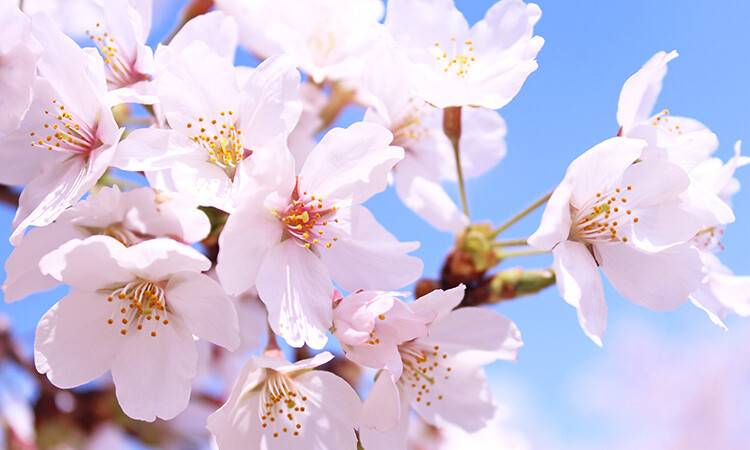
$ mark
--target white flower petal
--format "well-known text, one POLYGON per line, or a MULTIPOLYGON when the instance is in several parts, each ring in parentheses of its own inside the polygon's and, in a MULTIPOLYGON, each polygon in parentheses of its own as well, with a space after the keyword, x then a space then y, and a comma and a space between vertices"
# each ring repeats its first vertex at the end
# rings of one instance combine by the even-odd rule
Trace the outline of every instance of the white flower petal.
POLYGON ((224 292, 220 285, 204 274, 182 272, 170 278, 165 290, 169 307, 176 314, 182 318, 191 333, 201 338, 232 351, 236 349, 240 343, 238 317, 233 304, 224 292))
POLYGON ((627 168, 631 166, 641 155, 642 150, 646 145, 645 141, 620 137, 614 137, 606 140, 593 147, 574 160, 570 165, 565 177, 572 181, 572 189, 571 204, 579 209, 596 196, 597 193, 606 192, 618 182, 627 168))
POLYGON ((697 249, 687 244, 678 245, 656 253, 645 253, 627 245, 615 244, 596 244, 595 248, 596 256, 601 268, 617 291, 624 297, 637 304, 656 311, 665 311, 674 309, 686 301, 689 295, 699 287, 702 277, 702 264, 697 249))
POLYGON ((398 289, 416 280, 422 274, 423 266, 421 259, 406 254, 418 248, 418 243, 401 243, 378 223, 371 213, 364 207, 356 205, 351 207, 351 233, 348 237, 342 233, 340 239, 329 248, 321 249, 320 254, 334 280, 345 289, 352 291, 359 289, 398 289))
POLYGON ((231 294, 237 295, 251 288, 256 282, 257 273, 269 249, 278 243, 282 234, 282 227, 280 221, 267 210, 264 204, 265 195, 261 193, 246 198, 237 210, 230 215, 219 238, 219 251, 217 269, 218 276, 224 288, 231 294))
POLYGON ((49 275, 62 282, 82 290, 93 292, 103 287, 121 284, 131 281, 135 277, 123 264, 127 250, 123 244, 111 237, 98 235, 89 237, 83 240, 77 239, 69 241, 43 257, 39 263, 39 267, 42 273, 49 275))
POLYGON ((464 297, 466 287, 462 284, 454 288, 446 290, 437 289, 415 300, 410 306, 413 311, 427 322, 433 322, 446 317, 457 307, 464 297))
POLYGON ((126 248, 126 256, 123 262, 130 271, 144 279, 155 281, 163 280, 174 274, 184 271, 193 272, 200 272, 208 270, 211 266, 211 262, 201 253, 189 246, 167 238, 157 238, 148 240, 126 248))
POLYGON ((44 291, 56 286, 59 282, 49 275, 43 275, 39 268, 39 262, 46 254, 58 248, 60 244, 73 239, 85 238, 86 234, 72 224, 64 222, 56 222, 47 226, 31 230, 23 241, 16 246, 8 257, 5 263, 5 270, 7 277, 3 284, 4 300, 8 302, 19 300, 35 292, 44 291))
POLYGON ((402 403, 400 394, 392 375, 387 371, 382 371, 376 377, 376 379, 362 407, 362 418, 359 426, 376 431, 386 431, 391 430, 397 426, 402 416, 408 417, 409 413, 408 407, 402 411, 401 409, 402 403))
POLYGON ((554 259, 554 266, 557 279, 557 285, 561 295, 565 301, 577 309, 580 324, 587 336, 598 345, 602 346, 602 338, 606 329, 608 308, 605 301, 603 285, 598 271, 596 262, 587 248, 581 243, 569 241, 563 241, 553 249, 554 259))
POLYGON ((356 204, 365 201, 373 195, 385 189, 387 182, 387 175, 395 164, 403 158, 403 148, 388 146, 393 137, 389 131, 381 126, 372 123, 358 122, 345 129, 336 128, 328 132, 308 156, 299 174, 301 189, 327 200, 347 200, 356 204))
POLYGON ((625 82, 621 91, 618 105, 617 120, 625 133, 634 125, 647 120, 650 115, 662 87, 662 81, 667 72, 667 63, 679 55, 675 50, 669 53, 660 50, 648 62, 625 82))
POLYGON ((118 401, 123 410, 129 417, 146 421, 154 421, 157 417, 166 420, 172 419, 186 408, 190 399, 191 383, 197 372, 198 354, 192 336, 178 317, 173 316, 168 326, 159 327, 156 337, 144 332, 135 332, 127 336, 125 343, 112 365, 112 375, 118 401))
POLYGON ((113 311, 112 305, 106 301, 106 295, 74 290, 50 309, 42 318, 37 327, 35 339, 35 362, 37 370, 48 377, 53 384, 61 388, 72 388, 94 380, 105 373, 111 366, 124 341, 123 336, 107 322, 113 311))
POLYGON ((326 268, 317 256, 291 239, 289 239, 272 247, 265 256, 258 272, 256 287, 260 297, 268 309, 270 325, 276 334, 282 336, 292 347, 300 347, 306 343, 312 348, 321 349, 327 341, 326 333, 332 323, 332 306, 333 286, 326 268))
POLYGON ((440 350, 478 365, 488 364, 499 359, 508 360, 515 360, 519 349, 523 344, 520 331, 513 322, 501 315, 491 310, 475 307, 467 307, 454 310, 446 316, 430 325, 427 336, 420 338, 421 342, 440 346, 440 350))

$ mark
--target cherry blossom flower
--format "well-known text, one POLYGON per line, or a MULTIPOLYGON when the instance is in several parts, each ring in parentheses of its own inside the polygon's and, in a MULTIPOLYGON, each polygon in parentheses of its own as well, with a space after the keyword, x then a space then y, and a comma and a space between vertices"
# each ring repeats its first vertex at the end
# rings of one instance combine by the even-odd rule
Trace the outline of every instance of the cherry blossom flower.
POLYGON ((324 351, 310 359, 302 360, 292 364, 283 359, 280 355, 256 357, 250 360, 240 375, 227 402, 208 419, 208 427, 217 440, 218 450, 238 450, 273 449, 296 450, 354 449, 358 445, 354 429, 360 413, 361 403, 355 391, 342 379, 332 373, 313 369, 331 360, 334 356, 324 351))
MULTIPOLYGON (((364 76, 363 89, 370 97, 371 107, 367 110, 364 120, 380 124, 390 129, 394 136, 393 144, 404 148, 405 157, 394 169, 393 174, 397 193, 404 204, 437 229, 457 233, 463 230, 469 223, 468 219, 442 187, 441 182, 456 180, 456 167, 452 145, 442 129, 443 114, 441 110, 412 95, 408 84, 399 70, 409 63, 397 49, 383 48, 372 53, 364 76)), ((482 108, 467 108, 462 115, 463 132, 459 144, 462 151, 462 165, 466 179, 481 176, 497 164, 504 157, 506 150, 505 142, 506 126, 501 116, 494 111, 482 108)))
MULTIPOLYGON (((707 159, 718 147, 718 138, 706 126, 694 119, 669 115, 669 110, 663 110, 655 115, 651 115, 655 103, 662 86, 662 82, 667 70, 667 64, 679 55, 674 51, 668 53, 662 51, 657 53, 637 72, 626 81, 622 89, 618 105, 617 118, 621 128, 619 135, 646 140, 648 144, 643 153, 644 158, 662 158, 680 166, 690 174, 693 168, 707 159)), ((707 227, 734 222, 734 215, 730 207, 712 192, 701 188, 691 177, 691 183, 684 195, 690 198, 689 202, 695 210, 703 212, 707 227)))
POLYGON ((283 57, 267 59, 242 82, 230 60, 214 52, 203 41, 195 41, 171 60, 167 71, 155 79, 155 89, 170 128, 166 129, 154 128, 136 130, 124 140, 114 165, 125 170, 146 170, 150 184, 158 189, 186 194, 201 205, 212 206, 228 211, 234 208, 239 194, 247 183, 246 166, 253 163, 259 153, 285 151, 286 136, 298 120, 301 108, 298 96, 299 74, 289 60, 283 57))
POLYGON ((61 32, 44 16, 37 16, 31 21, 35 36, 44 49, 38 63, 38 71, 41 77, 34 80, 33 97, 29 110, 17 130, 0 139, 0 182, 7 184, 26 184, 19 200, 11 241, 18 244, 27 226, 42 226, 51 223, 64 210, 78 201, 105 172, 114 154, 122 132, 117 126, 111 111, 111 99, 107 97, 107 90, 101 58, 83 50, 61 32))
POLYGON ((242 44, 252 53, 264 58, 283 53, 291 56, 297 65, 317 83, 327 80, 338 80, 355 77, 361 72, 363 60, 362 56, 380 34, 380 20, 383 14, 383 0, 313 0, 302 2, 291 0, 217 0, 218 7, 237 19, 240 25, 242 44))
MULTIPOLYGON (((704 276, 700 288, 691 294, 691 302, 706 312, 710 319, 719 326, 726 329, 724 318, 731 313, 750 317, 750 276, 737 276, 719 260, 716 253, 723 249, 721 238, 724 232, 724 226, 707 226, 699 231, 692 241, 700 251, 704 267, 704 276)), ((735 145, 735 154, 726 164, 717 158, 707 159, 699 164, 690 172, 693 180, 702 188, 718 195, 727 205, 731 205, 731 198, 739 189, 739 181, 733 177, 736 168, 750 164, 750 158, 741 155, 740 142, 735 145)))
MULTIPOLYGON (((514 361, 522 343, 519 330, 510 320, 490 310, 473 307, 454 309, 464 297, 464 285, 445 291, 437 290, 418 299, 410 305, 412 311, 422 318, 428 327, 426 335, 399 345, 398 350, 404 370, 399 376, 388 370, 380 372, 363 407, 360 435, 365 449, 403 448, 406 437, 409 404, 428 424, 437 425, 449 423, 471 432, 481 429, 493 416, 495 410, 482 366, 500 359, 514 361)), ((381 338, 394 328, 387 328, 376 335, 381 338)))
POLYGON ((461 12, 456 9, 453 0, 393 0, 388 2, 385 24, 395 40, 406 52, 413 66, 409 74, 413 90, 415 95, 440 108, 452 106, 480 106, 492 109, 498 109, 510 102, 520 89, 529 75, 537 69, 535 58, 545 42, 540 36, 533 36, 533 28, 541 15, 541 9, 534 3, 527 4, 520 0, 502 0, 494 4, 487 12, 483 20, 470 27, 461 12))
POLYGON ((400 377, 403 369, 402 360, 397 346, 427 334, 427 324, 423 318, 419 316, 401 299, 406 294, 376 291, 362 291, 338 300, 334 309, 334 334, 340 342, 349 359, 361 365, 377 369, 383 368, 391 372, 396 378, 400 377))
POLYGON ((326 341, 326 332, 332 324, 332 308, 333 280, 346 290, 371 289, 379 286, 395 290, 413 281, 422 273, 421 260, 406 254, 418 247, 418 243, 401 243, 383 228, 361 203, 386 187, 388 171, 403 157, 403 149, 389 145, 393 135, 381 126, 365 123, 354 123, 348 129, 332 129, 312 151, 296 176, 291 154, 267 154, 266 160, 256 165, 257 173, 253 175, 266 188, 244 197, 243 202, 229 218, 220 237, 217 271, 222 284, 230 294, 242 293, 254 285, 267 308, 272 329, 292 346, 299 347, 305 343, 314 348, 322 348, 326 341))
POLYGON ((57 280, 40 272, 38 263, 42 257, 71 239, 80 239, 99 234, 111 236, 126 245, 132 245, 156 237, 169 237, 185 243, 194 243, 203 239, 210 232, 210 224, 205 214, 199 210, 187 199, 158 193, 150 188, 139 188, 123 193, 116 187, 104 187, 77 205, 63 212, 53 224, 31 230, 23 241, 12 251, 5 264, 7 277, 3 285, 4 298, 6 302, 19 300, 35 292, 46 290, 58 285, 57 280))
POLYGON ((0 2, 0 68, 0 133, 12 131, 19 126, 30 104, 35 77, 37 61, 42 50, 39 44, 33 36, 30 19, 18 10, 11 2, 0 2))
POLYGON ((606 326, 607 311, 602 283, 597 268, 601 269, 618 292, 630 301, 653 310, 671 310, 683 303, 698 286, 701 278, 701 264, 698 252, 689 242, 702 227, 704 217, 688 204, 689 197, 683 195, 690 184, 690 178, 680 167, 660 158, 640 159, 647 144, 644 140, 616 137, 598 144, 571 163, 563 180, 550 198, 538 229, 528 240, 532 247, 553 251, 558 287, 564 299, 578 309, 579 321, 586 334, 599 346, 606 326))
POLYGON ((87 34, 99 50, 104 60, 107 83, 110 89, 117 90, 116 95, 123 101, 151 104, 157 102, 156 98, 147 95, 148 81, 153 71, 153 52, 146 42, 151 28, 152 0, 127 0, 123 1, 101 1, 102 19, 91 25, 87 34))
POLYGON ((35 360, 37 369, 59 388, 72 388, 93 380, 111 370, 118 400, 124 412, 132 418, 149 421, 156 418, 171 419, 185 409, 189 400, 192 380, 196 376, 198 357, 193 335, 230 349, 236 348, 239 343, 237 316, 232 304, 219 285, 201 272, 210 268, 210 261, 191 247, 163 238, 149 240, 129 247, 108 236, 93 236, 83 240, 72 240, 43 258, 40 264, 42 271, 71 286, 71 292, 48 311, 40 321, 36 331, 35 360))

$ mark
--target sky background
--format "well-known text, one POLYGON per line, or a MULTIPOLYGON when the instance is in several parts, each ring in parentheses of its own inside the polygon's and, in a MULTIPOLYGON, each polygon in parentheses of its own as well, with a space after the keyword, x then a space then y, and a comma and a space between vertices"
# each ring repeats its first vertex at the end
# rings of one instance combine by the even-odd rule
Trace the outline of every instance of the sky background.
MULTIPOLYGON (((510 105, 500 110, 508 125, 508 156, 485 176, 467 183, 473 220, 499 223, 557 185, 570 161, 591 146, 617 133, 615 114, 621 84, 656 51, 677 49, 681 56, 671 63, 656 109, 668 108, 672 114, 693 117, 703 122, 719 136, 721 146, 717 156, 727 160, 737 139, 750 143, 749 85, 750 75, 750 1, 581 1, 539 0, 543 15, 535 31, 547 40, 538 58, 539 67, 510 105)), ((623 350, 625 344, 648 337, 645 345, 660 349, 667 370, 689 371, 701 365, 706 347, 724 355, 729 362, 747 350, 748 325, 741 320, 730 320, 728 333, 716 328, 702 312, 688 303, 673 313, 654 313, 624 302, 608 285, 609 325, 603 350, 595 346, 580 330, 574 309, 563 302, 554 288, 500 305, 496 309, 516 322, 522 331, 525 345, 516 364, 498 363, 489 368, 497 398, 510 407, 512 424, 543 448, 597 448, 596 442, 610 442, 626 430, 613 425, 611 418, 592 409, 588 396, 599 396, 590 375, 614 378, 614 389, 633 387, 628 380, 617 381, 622 364, 641 361, 640 356, 623 350), (698 346, 704 352, 690 352, 698 346)), ((377 218, 401 240, 420 240, 423 246, 416 254, 425 261, 425 277, 435 277, 453 238, 432 229, 401 204, 391 188, 367 203, 377 218)), ((737 223, 727 228, 721 259, 738 274, 750 274, 750 192, 741 192, 734 198, 737 223)), ((30 342, 37 319, 65 292, 62 288, 12 305, 0 304, 0 312, 10 316, 16 330, 30 342)), ((157 40, 171 29, 180 0, 161 1, 151 39, 157 40)), ((455 2, 471 23, 480 20, 493 1, 469 0, 455 2)), ((528 236, 538 225, 539 211, 505 233, 507 238, 528 236)), ((509 261, 504 266, 548 267, 551 263, 550 255, 509 261)), ((13 212, 4 205, 0 211, 0 235, 9 236, 13 212)), ((747 376, 750 365, 727 365, 725 371, 747 376)), ((362 111, 350 110, 342 117, 342 125, 359 119, 362 111)), ((738 173, 739 180, 750 189, 750 169, 738 173)), ((0 254, 4 259, 12 249, 5 239, 0 242, 0 254)), ((656 411, 644 407, 641 420, 646 423, 656 411)))

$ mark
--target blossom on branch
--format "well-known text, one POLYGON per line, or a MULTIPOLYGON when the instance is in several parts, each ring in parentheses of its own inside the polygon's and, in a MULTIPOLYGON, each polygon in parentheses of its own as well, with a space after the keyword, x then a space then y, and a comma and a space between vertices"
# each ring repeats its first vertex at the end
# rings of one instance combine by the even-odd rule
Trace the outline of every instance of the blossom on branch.
POLYGON ((403 149, 389 145, 393 137, 385 128, 374 124, 356 123, 348 128, 331 130, 312 151, 297 174, 291 153, 266 154, 263 161, 258 161, 252 176, 263 188, 245 196, 236 211, 230 216, 220 237, 217 271, 221 283, 230 294, 242 293, 254 285, 268 310, 270 326, 292 346, 299 347, 306 343, 313 348, 322 348, 327 341, 326 333, 332 324, 332 280, 348 291, 379 286, 396 289, 416 280, 422 270, 422 261, 407 254, 418 247, 418 243, 402 243, 381 226, 362 203, 385 188, 389 171, 403 156, 403 149))
POLYGON ((355 426, 360 413, 361 403, 356 393, 344 380, 329 372, 313 369, 333 359, 333 355, 324 351, 312 358, 290 363, 278 355, 266 355, 252 358, 241 372, 227 402, 208 419, 208 429, 215 435, 219 450, 310 450, 355 449, 357 445, 355 426))
POLYGON ((36 16, 31 20, 34 36, 44 49, 36 67, 40 76, 34 79, 32 103, 18 129, 0 139, 0 182, 12 185, 25 184, 14 221, 11 240, 15 245, 20 241, 26 228, 30 226, 44 226, 55 220, 64 210, 78 201, 106 171, 114 155, 123 130, 118 128, 110 108, 117 101, 108 95, 103 62, 100 56, 82 49, 66 36, 45 16, 36 16))
POLYGON ((348 357, 366 366, 381 369, 363 407, 360 434, 364 447, 370 449, 403 448, 406 441, 410 406, 430 425, 450 423, 469 431, 478 431, 493 417, 494 409, 482 366, 500 359, 513 360, 522 344, 519 330, 511 321, 491 311, 472 307, 453 310, 463 299, 465 287, 461 286, 447 291, 436 290, 406 305, 396 294, 364 291, 339 300, 335 313, 336 335, 342 340, 348 357))
POLYGON ((46 375, 53 384, 61 388, 73 388, 93 380, 111 370, 118 400, 125 414, 139 420, 171 419, 187 407, 193 378, 197 375, 198 356, 193 335, 229 349, 239 346, 237 314, 231 302, 218 283, 201 273, 210 267, 210 261, 191 247, 163 238, 150 240, 128 247, 110 236, 93 236, 86 239, 70 241, 42 259, 40 266, 43 272, 70 286, 71 292, 50 309, 38 324, 35 342, 35 362, 38 371, 46 375))
POLYGON ((189 199, 158 193, 147 186, 122 193, 116 186, 103 188, 75 206, 63 212, 52 224, 31 230, 22 242, 16 246, 6 261, 5 266, 7 277, 3 284, 4 300, 8 302, 19 300, 33 293, 49 289, 57 285, 58 281, 52 277, 41 273, 39 266, 40 259, 70 240, 81 239, 94 235, 107 235, 128 246, 157 237, 167 237, 190 244, 200 241, 209 234, 210 224, 206 215, 195 207, 189 199))
POLYGON ((682 168, 661 158, 641 158, 648 142, 642 140, 616 137, 596 145, 572 162, 563 180, 553 193, 544 212, 540 226, 528 240, 532 247, 553 251, 557 285, 564 299, 578 309, 579 320, 585 333, 599 346, 606 327, 607 313, 603 286, 598 273, 599 267, 619 293, 628 300, 653 310, 670 310, 680 306, 701 282, 701 263, 699 254, 690 241, 704 224, 704 213, 685 195, 691 180, 682 168))

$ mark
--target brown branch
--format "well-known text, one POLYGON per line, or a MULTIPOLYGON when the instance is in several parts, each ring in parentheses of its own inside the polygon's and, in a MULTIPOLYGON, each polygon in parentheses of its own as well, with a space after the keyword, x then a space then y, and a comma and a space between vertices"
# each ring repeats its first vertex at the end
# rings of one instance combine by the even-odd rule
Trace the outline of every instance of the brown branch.
POLYGON ((9 186, 4 185, 0 185, 0 202, 15 208, 18 206, 18 202, 20 194, 16 192, 9 186))

